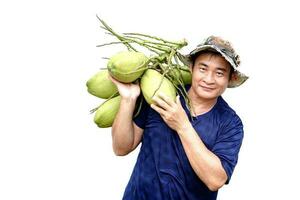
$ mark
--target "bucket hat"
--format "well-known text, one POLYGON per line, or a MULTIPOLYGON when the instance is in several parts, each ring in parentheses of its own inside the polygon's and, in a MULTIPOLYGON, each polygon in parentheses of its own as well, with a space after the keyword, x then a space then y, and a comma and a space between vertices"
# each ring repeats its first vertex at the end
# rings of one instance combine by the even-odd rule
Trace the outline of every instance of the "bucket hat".
POLYGON ((199 56, 199 52, 206 50, 220 53, 230 64, 232 67, 234 71, 233 71, 228 84, 228 88, 232 88, 237 87, 244 83, 249 77, 239 71, 238 68, 240 65, 240 60, 239 56, 235 51, 229 41, 223 40, 222 38, 214 36, 210 36, 207 38, 192 51, 186 56, 189 63, 190 65, 196 58, 198 54, 199 56))

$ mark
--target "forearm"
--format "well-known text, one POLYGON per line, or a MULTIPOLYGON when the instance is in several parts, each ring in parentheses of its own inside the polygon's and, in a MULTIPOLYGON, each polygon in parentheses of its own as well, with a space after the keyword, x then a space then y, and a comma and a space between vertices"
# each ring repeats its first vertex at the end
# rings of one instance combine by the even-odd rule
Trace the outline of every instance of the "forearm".
POLYGON ((129 153, 129 152, 133 150, 134 140, 134 134, 133 123, 132 119, 136 101, 136 99, 126 98, 122 98, 120 103, 120 107, 113 124, 112 127, 112 139, 113 149, 116 155, 125 155, 129 153))
POLYGON ((220 159, 208 149, 207 149, 205 145, 194 129, 191 124, 187 124, 183 129, 178 131, 178 133, 185 151, 191 165, 197 175, 207 186, 210 190, 215 191, 224 185, 227 179, 226 173, 222 166, 220 159))

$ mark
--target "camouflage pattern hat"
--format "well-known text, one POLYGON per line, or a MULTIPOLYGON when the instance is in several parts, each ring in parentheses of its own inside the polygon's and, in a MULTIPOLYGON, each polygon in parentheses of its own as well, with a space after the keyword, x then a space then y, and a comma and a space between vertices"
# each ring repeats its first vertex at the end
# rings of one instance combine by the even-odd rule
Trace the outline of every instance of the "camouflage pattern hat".
POLYGON ((228 41, 224 40, 220 37, 210 36, 204 42, 200 44, 192 51, 190 53, 187 57, 190 63, 195 59, 199 52, 206 50, 208 50, 220 53, 231 65, 234 70, 231 76, 228 84, 228 88, 232 88, 237 87, 244 83, 248 78, 248 76, 247 76, 242 73, 238 71, 238 66, 240 65, 240 61, 239 57, 234 50, 232 46, 228 41))

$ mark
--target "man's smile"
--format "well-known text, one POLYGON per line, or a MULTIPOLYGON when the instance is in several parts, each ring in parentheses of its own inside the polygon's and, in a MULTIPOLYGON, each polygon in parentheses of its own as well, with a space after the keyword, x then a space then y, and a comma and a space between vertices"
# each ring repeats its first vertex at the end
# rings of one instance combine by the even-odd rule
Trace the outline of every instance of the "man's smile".
POLYGON ((198 85, 204 90, 207 91, 211 91, 215 89, 215 88, 202 85, 198 85))

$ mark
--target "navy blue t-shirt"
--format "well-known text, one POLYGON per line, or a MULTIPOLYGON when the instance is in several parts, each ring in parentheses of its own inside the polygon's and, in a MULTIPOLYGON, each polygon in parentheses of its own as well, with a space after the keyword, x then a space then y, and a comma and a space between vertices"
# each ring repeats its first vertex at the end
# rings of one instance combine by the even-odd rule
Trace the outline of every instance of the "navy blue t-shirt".
MULTIPOLYGON (((144 130, 141 143, 141 148, 132 174, 123 196, 123 200, 215 200, 217 197, 217 192, 210 191, 193 170, 186 155, 178 135, 175 131, 168 127, 159 114, 154 110, 145 102, 140 113, 134 120, 135 124, 144 130)), ((206 113, 193 118, 189 117, 190 121, 201 139, 209 150, 219 157, 228 177, 227 183, 228 183, 238 159, 238 154, 242 143, 243 135, 243 125, 237 114, 228 105, 221 96, 211 110, 206 113)), ((181 102, 188 116, 190 115, 182 97, 181 102)))

